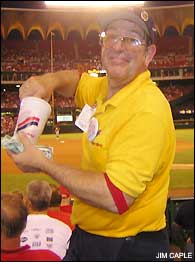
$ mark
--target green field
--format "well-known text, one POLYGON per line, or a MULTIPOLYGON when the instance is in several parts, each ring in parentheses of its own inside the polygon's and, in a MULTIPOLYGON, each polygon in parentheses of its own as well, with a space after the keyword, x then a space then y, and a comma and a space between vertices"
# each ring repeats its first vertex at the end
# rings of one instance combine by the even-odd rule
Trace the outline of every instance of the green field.
MULTIPOLYGON (((30 181, 36 179, 41 179, 49 181, 51 183, 57 183, 46 175, 42 173, 38 174, 30 174, 32 173, 24 174, 18 174, 1 172, 1 188, 2 192, 12 191, 17 190, 24 192, 26 184, 30 181)), ((194 129, 176 129, 177 142, 181 142, 181 144, 186 143, 191 146, 178 151, 175 156, 174 163, 177 164, 194 164, 194 146, 192 146, 194 143, 194 129)), ((185 166, 180 170, 171 170, 170 183, 170 189, 180 188, 184 188, 193 187, 194 183, 194 170, 192 167, 191 169, 187 168, 185 170, 185 166)), ((61 134, 60 137, 61 140, 66 139, 74 140, 81 139, 81 133, 77 134, 61 134)), ((55 135, 43 135, 42 138, 49 138, 47 137, 55 138, 55 135)), ((3 159, 0 163, 4 164, 3 159)))
MULTIPOLYGON (((193 187, 194 185, 194 168, 193 168, 189 170, 171 170, 170 183, 170 188, 184 188, 193 187)), ((193 164, 194 162, 194 147, 192 148, 188 148, 176 153, 174 161, 175 164, 193 164)), ((176 135, 177 141, 183 141, 187 143, 191 143, 194 144, 194 129, 177 129, 176 131, 176 135)))
MULTIPOLYGON (((174 158, 174 163, 184 163, 188 164, 194 163, 194 146, 193 148, 179 152, 176 152, 175 159, 174 158)), ((176 136, 178 142, 178 140, 182 141, 195 144, 194 143, 194 129, 177 129, 176 132, 176 136)))

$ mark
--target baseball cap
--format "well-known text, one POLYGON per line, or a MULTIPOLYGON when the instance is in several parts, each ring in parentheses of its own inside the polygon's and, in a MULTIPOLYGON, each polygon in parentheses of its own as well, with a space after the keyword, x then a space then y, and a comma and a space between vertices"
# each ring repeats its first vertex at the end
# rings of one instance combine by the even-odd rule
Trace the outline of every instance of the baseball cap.
POLYGON ((131 10, 126 9, 124 10, 115 10, 106 14, 105 13, 101 14, 99 18, 100 24, 103 30, 106 31, 107 27, 113 22, 117 20, 127 20, 136 24, 142 29, 147 36, 148 40, 149 40, 149 44, 152 44, 156 42, 157 38, 157 31, 154 23, 152 19, 147 12, 148 11, 142 10, 135 10, 129 9, 131 10))

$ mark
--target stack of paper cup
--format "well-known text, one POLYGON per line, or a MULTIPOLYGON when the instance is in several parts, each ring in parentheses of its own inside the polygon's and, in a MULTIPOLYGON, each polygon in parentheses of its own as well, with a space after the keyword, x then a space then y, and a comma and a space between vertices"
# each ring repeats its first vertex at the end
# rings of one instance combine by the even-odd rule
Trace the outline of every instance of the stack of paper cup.
POLYGON ((29 138, 33 144, 36 144, 39 137, 42 133, 46 123, 51 113, 51 105, 44 100, 36 97, 26 97, 24 98, 23 98, 20 105, 20 109, 16 126, 14 133, 14 137, 15 135, 16 137, 19 132, 24 132, 29 138))

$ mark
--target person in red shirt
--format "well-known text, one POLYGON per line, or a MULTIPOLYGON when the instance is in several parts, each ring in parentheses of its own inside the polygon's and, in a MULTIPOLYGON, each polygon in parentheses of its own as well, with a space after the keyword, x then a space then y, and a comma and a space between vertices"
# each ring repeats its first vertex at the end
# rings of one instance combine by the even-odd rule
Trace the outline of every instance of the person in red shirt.
POLYGON ((61 261, 60 256, 59 258, 56 254, 49 250, 32 250, 31 251, 30 246, 26 245, 27 246, 24 246, 14 250, 1 250, 1 261, 42 261, 61 261))
POLYGON ((56 254, 49 250, 31 250, 29 245, 26 245, 20 248, 20 238, 21 234, 25 228, 28 214, 27 209, 22 199, 13 193, 2 193, 1 196, 1 261, 61 261, 60 257, 56 255, 56 254))
MULTIPOLYGON (((60 220, 69 226, 72 230, 74 229, 74 225, 71 222, 70 215, 71 217, 71 210, 72 206, 70 205, 61 206, 62 199, 62 195, 58 186, 54 184, 50 184, 50 186, 52 189, 52 194, 50 203, 50 207, 48 210, 47 214, 52 217, 60 220), (69 210, 64 211, 60 208, 63 207, 68 207, 69 210)), ((69 194, 66 196, 68 197, 71 195, 69 194)))
POLYGON ((61 200, 60 210, 64 212, 69 213, 71 214, 72 212, 72 206, 73 202, 72 204, 73 201, 71 197, 70 193, 64 186, 60 185, 59 189, 62 196, 62 202, 61 200))

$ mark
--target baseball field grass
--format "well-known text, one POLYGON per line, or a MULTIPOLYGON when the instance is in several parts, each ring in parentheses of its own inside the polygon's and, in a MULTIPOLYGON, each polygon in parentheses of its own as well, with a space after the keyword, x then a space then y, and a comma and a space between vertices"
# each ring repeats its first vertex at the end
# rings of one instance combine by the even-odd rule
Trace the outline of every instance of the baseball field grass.
MULTIPOLYGON (((194 194, 194 129, 176 129, 177 142, 176 153, 173 166, 170 175, 170 196, 192 197, 194 194)), ((57 140, 54 134, 50 135, 42 135, 39 140, 39 144, 52 146, 54 149, 54 158, 58 163, 62 163, 67 164, 74 167, 80 167, 81 156, 82 152, 81 138, 82 134, 77 132, 77 134, 73 133, 74 134, 60 134, 60 138, 57 140)), ((19 170, 8 156, 5 150, 1 148, 1 188, 2 192, 9 192, 17 190, 25 192, 25 188, 27 183, 32 180, 37 179, 46 180, 50 183, 58 184, 52 179, 48 175, 41 173, 23 173, 19 170)))

